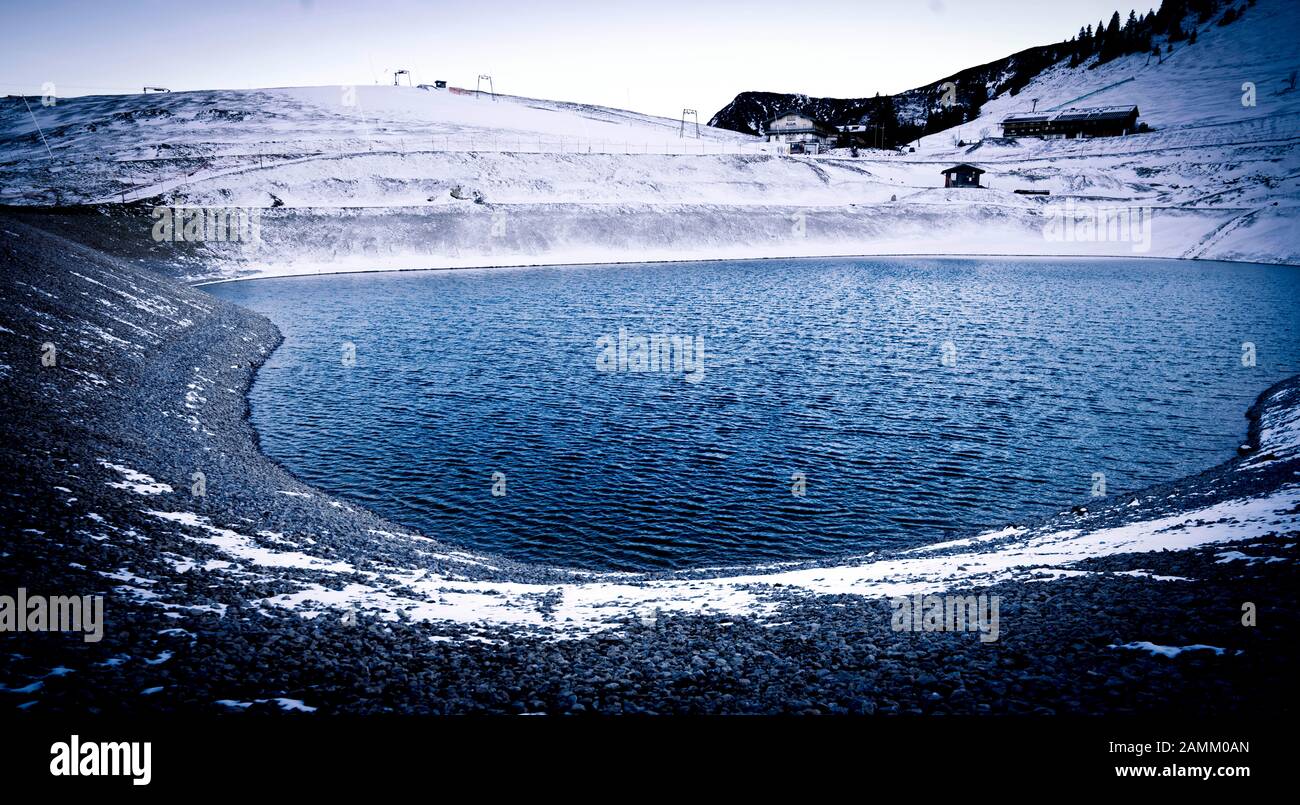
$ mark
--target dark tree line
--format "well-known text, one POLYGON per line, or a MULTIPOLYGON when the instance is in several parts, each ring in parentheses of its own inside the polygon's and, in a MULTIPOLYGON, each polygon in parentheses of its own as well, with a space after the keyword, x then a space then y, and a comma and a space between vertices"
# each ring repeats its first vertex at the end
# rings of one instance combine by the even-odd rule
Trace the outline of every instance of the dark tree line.
MULTIPOLYGON (((1157 37, 1164 37, 1168 49, 1174 43, 1183 41, 1196 42, 1196 29, 1187 21, 1194 16, 1197 25, 1207 22, 1225 5, 1225 0, 1163 0, 1158 11, 1149 11, 1140 18, 1133 9, 1122 23, 1119 11, 1114 12, 1108 23, 1100 20, 1096 27, 1086 24, 1068 44, 1071 48, 1070 65, 1076 66, 1095 56, 1094 67, 1120 57, 1136 53, 1160 53, 1157 37)), ((1220 26, 1228 24, 1241 17, 1241 11, 1228 0, 1228 7, 1219 22, 1220 26)), ((1246 0, 1245 5, 1253 5, 1255 0, 1246 0)))

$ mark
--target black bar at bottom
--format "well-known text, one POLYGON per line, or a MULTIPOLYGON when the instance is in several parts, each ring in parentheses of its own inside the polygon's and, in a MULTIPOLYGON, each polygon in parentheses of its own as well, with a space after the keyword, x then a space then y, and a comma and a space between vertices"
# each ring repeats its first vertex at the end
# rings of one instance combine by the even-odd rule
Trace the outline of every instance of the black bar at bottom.
MULTIPOLYGON (((999 790, 1075 791, 1084 788, 1160 790, 1194 784, 1206 791, 1235 791, 1255 783, 1285 784, 1292 773, 1298 740, 1286 721, 1024 718, 873 719, 732 717, 724 718, 506 718, 304 717, 252 717, 118 720, 103 718, 8 718, 0 738, 0 772, 10 793, 18 786, 40 791, 220 793, 358 789, 456 782, 460 795, 515 788, 540 794, 558 784, 585 787, 598 781, 627 785, 610 795, 680 791, 687 781, 761 790, 786 785, 829 796, 836 785, 874 786, 884 779, 931 788, 996 785, 999 790), (82 755, 88 744, 149 742, 149 785, 133 785, 131 776, 53 776, 50 765, 75 734, 82 755)), ((428 794, 449 797, 454 789, 441 788, 428 794)))

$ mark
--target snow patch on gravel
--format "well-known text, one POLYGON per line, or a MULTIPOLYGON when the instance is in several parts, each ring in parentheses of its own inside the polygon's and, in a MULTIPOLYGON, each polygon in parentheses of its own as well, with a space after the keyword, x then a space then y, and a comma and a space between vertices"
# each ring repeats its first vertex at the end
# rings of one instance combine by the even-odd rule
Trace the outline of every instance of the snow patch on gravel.
POLYGON ((1203 644, 1196 644, 1178 647, 1160 645, 1145 641, 1136 641, 1121 645, 1111 644, 1110 648, 1130 650, 1146 651, 1152 654, 1169 658, 1173 658, 1184 652, 1203 651, 1211 651, 1217 656, 1222 656, 1226 649, 1203 644))
POLYGON ((254 564, 269 567, 294 568, 329 571, 340 573, 354 573, 358 571, 350 565, 340 562, 334 562, 294 551, 282 551, 272 550, 259 546, 252 537, 227 529, 214 526, 204 517, 188 512, 170 512, 146 510, 146 514, 204 532, 208 536, 200 537, 187 534, 188 538, 214 547, 237 560, 245 560, 254 564))
POLYGON ((228 699, 216 700, 217 704, 236 709, 246 709, 257 703, 274 702, 286 711, 315 712, 317 708, 306 705, 302 700, 280 697, 268 699, 257 699, 250 701, 241 701, 228 699))
POLYGON ((143 473, 122 465, 112 463, 105 460, 99 460, 101 465, 122 475, 124 480, 119 482, 110 482, 106 484, 112 488, 129 490, 138 494, 150 496, 173 492, 173 488, 168 484, 159 482, 147 474, 143 473))

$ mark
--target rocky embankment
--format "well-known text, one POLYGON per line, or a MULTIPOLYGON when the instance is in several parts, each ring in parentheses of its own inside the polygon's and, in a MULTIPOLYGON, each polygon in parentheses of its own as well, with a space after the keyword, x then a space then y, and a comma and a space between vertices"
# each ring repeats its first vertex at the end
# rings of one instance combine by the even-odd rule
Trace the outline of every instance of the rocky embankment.
POLYGON ((1086 713, 1091 712, 1270 713, 1286 712, 1297 650, 1296 535, 1300 533, 1299 384, 1289 380, 1260 396, 1243 455, 1198 476, 1053 518, 932 548, 845 560, 837 565, 723 569, 648 576, 582 573, 466 554, 297 481, 259 453, 245 396, 257 368, 281 338, 270 321, 107 253, 59 236, 31 215, 0 215, 0 386, 3 390, 0 594, 104 595, 105 628, 98 643, 68 633, 8 633, 0 668, 0 707, 35 712, 549 712, 1086 713), (999 639, 984 643, 976 633, 894 631, 887 596, 961 589, 1001 597, 999 639), (1256 606, 1257 626, 1241 623, 1246 601, 1256 606))

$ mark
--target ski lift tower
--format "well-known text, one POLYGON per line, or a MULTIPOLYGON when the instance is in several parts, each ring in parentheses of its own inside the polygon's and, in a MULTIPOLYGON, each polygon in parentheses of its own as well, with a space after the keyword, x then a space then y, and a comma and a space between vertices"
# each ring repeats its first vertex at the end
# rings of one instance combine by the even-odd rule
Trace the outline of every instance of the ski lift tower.
POLYGON ((690 116, 694 122, 695 138, 699 139, 701 135, 699 127, 698 114, 695 109, 687 108, 683 108, 682 112, 681 125, 679 131, 679 137, 683 139, 686 135, 687 117, 690 116))
POLYGON ((407 76, 408 86, 412 86, 410 74, 410 71, 406 69, 399 69, 393 72, 393 86, 400 86, 399 77, 403 75, 407 76))
POLYGON ((476 85, 476 97, 481 95, 481 86, 484 81, 488 82, 489 92, 491 97, 494 102, 496 101, 496 95, 494 89, 492 75, 480 74, 476 85))

